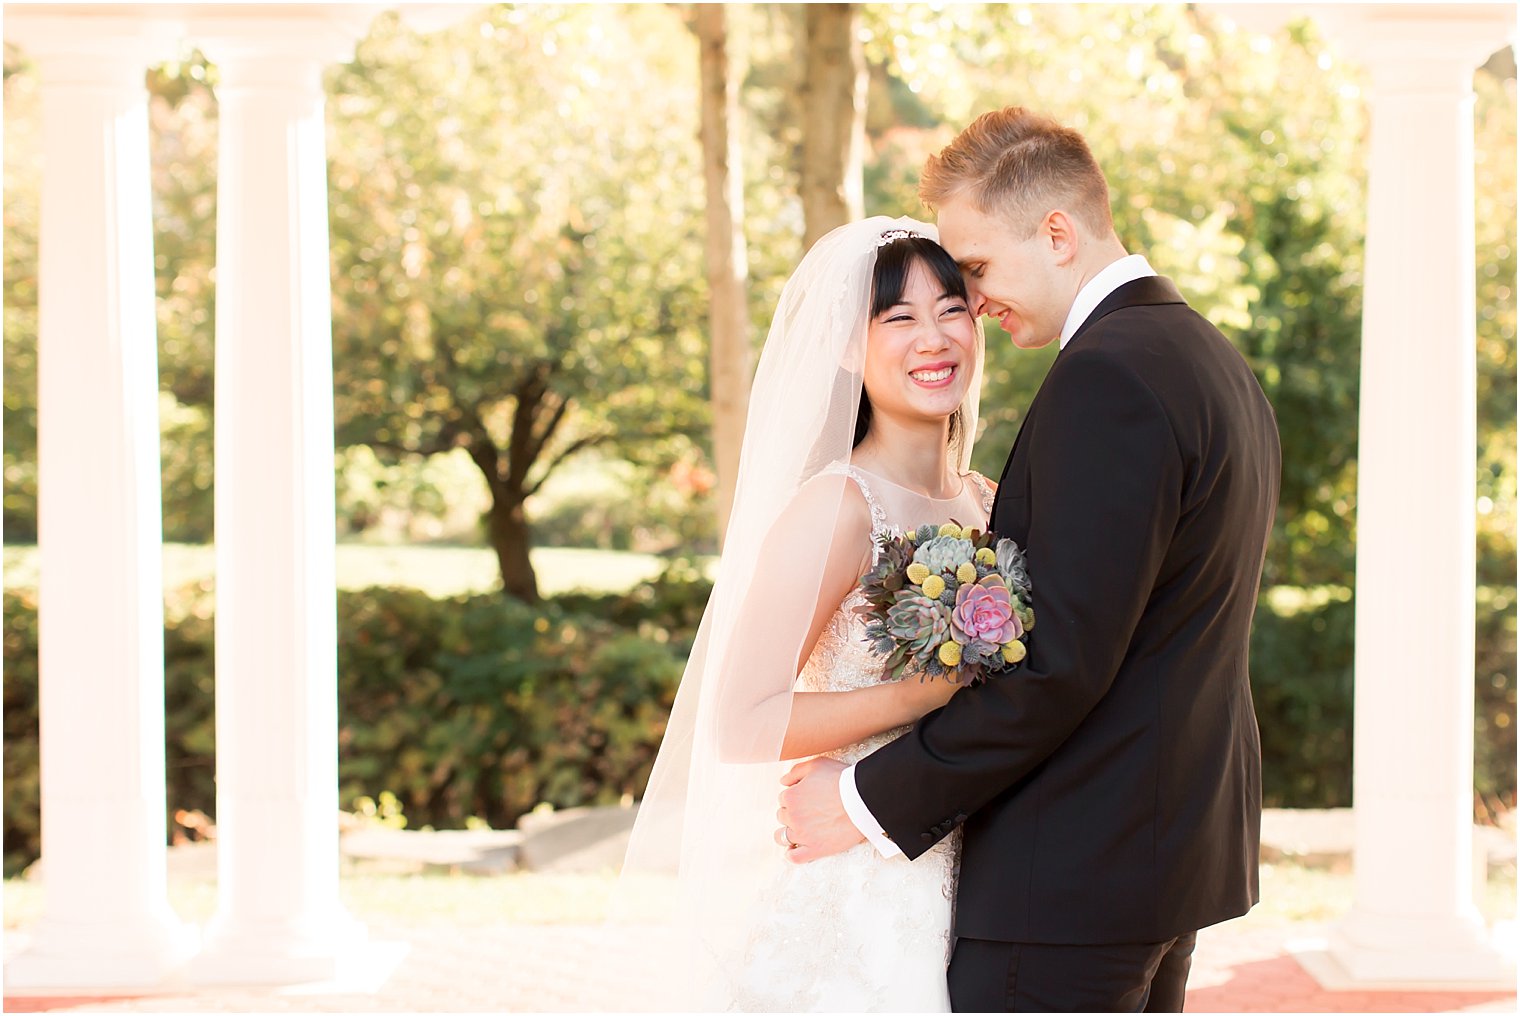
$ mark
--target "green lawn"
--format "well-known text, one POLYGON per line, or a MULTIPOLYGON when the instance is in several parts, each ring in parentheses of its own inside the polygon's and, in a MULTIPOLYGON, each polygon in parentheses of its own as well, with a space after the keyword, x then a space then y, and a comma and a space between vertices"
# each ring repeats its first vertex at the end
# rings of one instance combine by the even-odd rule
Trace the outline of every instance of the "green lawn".
MULTIPOLYGON (((341 544, 337 547, 337 587, 348 590, 378 585, 395 585, 421 589, 434 597, 489 591, 500 586, 495 554, 487 548, 444 546, 341 544)), ((657 555, 572 548, 539 548, 530 552, 543 594, 551 596, 577 589, 595 592, 619 592, 659 574, 666 561, 657 555)), ((163 559, 165 590, 210 580, 214 573, 214 548, 206 545, 165 544, 163 559)), ((4 585, 6 589, 37 588, 39 559, 36 546, 8 546, 4 548, 4 585)))

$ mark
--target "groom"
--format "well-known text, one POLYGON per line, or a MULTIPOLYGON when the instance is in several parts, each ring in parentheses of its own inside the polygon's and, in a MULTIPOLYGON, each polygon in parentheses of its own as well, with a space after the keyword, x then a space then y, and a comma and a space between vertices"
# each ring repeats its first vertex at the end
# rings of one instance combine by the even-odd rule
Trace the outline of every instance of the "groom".
POLYGON ((780 816, 800 864, 868 840, 883 854, 919 855, 960 826, 964 836, 948 988, 956 1011, 1181 1011, 1196 929, 1244 914, 1257 901, 1261 758, 1248 678, 1248 636, 1279 487, 1280 453, 1273 412, 1242 356, 1138 255, 1127 255, 1113 230, 1106 181, 1081 135, 1029 110, 1012 107, 983 115, 926 165, 919 192, 937 212, 942 243, 964 270, 975 313, 996 316, 1017 347, 1036 348, 1059 341, 1060 353, 1028 410, 1001 478, 990 526, 1026 549, 1038 620, 1025 664, 1010 675, 961 691, 907 734, 847 769, 824 757, 799 764, 785 777, 780 816))

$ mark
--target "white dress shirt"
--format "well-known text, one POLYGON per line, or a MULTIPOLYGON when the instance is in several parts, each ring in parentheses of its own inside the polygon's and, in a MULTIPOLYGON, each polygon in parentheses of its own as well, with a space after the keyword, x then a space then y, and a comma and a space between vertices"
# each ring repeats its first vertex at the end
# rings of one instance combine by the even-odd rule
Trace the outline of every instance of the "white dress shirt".
POLYGON ((1060 348, 1064 349, 1074 334, 1103 300, 1120 286, 1139 279, 1158 275, 1143 255, 1131 254, 1112 262, 1101 270, 1079 290, 1060 333, 1060 348))
MULTIPOLYGON (((1144 256, 1132 253, 1106 266, 1079 290, 1060 333, 1060 348, 1064 349, 1073 336, 1102 300, 1122 285, 1138 279, 1157 275, 1144 256)), ((849 819, 884 858, 902 854, 866 806, 858 791, 854 777, 855 766, 851 765, 841 773, 840 792, 843 806, 849 819)))

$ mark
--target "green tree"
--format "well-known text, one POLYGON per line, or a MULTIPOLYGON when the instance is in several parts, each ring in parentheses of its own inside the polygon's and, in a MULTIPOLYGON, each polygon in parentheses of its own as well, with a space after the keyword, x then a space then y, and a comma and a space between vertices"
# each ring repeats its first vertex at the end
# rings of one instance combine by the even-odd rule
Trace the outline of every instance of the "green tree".
POLYGON ((802 114, 802 136, 799 189, 805 216, 805 246, 810 246, 829 231, 862 215, 863 148, 867 74, 859 28, 860 5, 849 3, 816 3, 805 5, 803 42, 804 70, 794 108, 802 114))
POLYGON ((5 112, 3 288, 4 402, 3 454, 4 460, 3 526, 6 542, 35 542, 37 534, 37 461, 36 457, 37 349, 37 246, 41 172, 39 106, 36 75, 22 63, 21 55, 7 44, 4 59, 4 108, 5 112))
POLYGON ((705 430, 700 150, 691 86, 697 79, 693 48, 677 13, 660 7, 594 11, 577 7, 494 8, 485 18, 432 38, 414 35, 388 20, 377 24, 352 63, 332 72, 330 196, 334 263, 337 419, 339 444, 365 444, 390 456, 426 456, 464 447, 486 480, 492 499, 486 527, 509 595, 536 600, 527 502, 559 464, 586 448, 611 444, 638 462, 659 462, 684 435, 705 430))
POLYGON ((216 71, 197 52, 148 71, 154 218, 154 248, 161 399, 163 519, 165 539, 182 542, 211 542, 214 522, 213 378, 214 362, 214 287, 218 108, 212 89, 216 71))
POLYGON ((739 19, 731 19, 729 8, 717 3, 694 4, 692 26, 700 51, 701 142, 704 160, 706 231, 706 264, 709 312, 709 351, 713 457, 716 466, 719 529, 726 531, 734 497, 747 412, 753 360, 747 299, 748 263, 744 234, 742 131, 738 93, 744 59, 742 33, 730 28, 734 21, 743 22, 742 7, 739 19))
MULTIPOLYGON (((899 109, 875 138, 877 153, 920 163, 979 112, 1011 104, 1029 104, 1083 131, 1109 179, 1116 228, 1130 249, 1142 252, 1239 345, 1278 410, 1284 448, 1284 488, 1266 582, 1307 584, 1347 581, 1351 562, 1349 521, 1354 510, 1361 228, 1359 141, 1364 119, 1345 70, 1329 62, 1323 44, 1303 25, 1284 43, 1263 49, 1251 36, 1222 31, 1208 16, 1182 6, 950 5, 938 11, 916 5, 873 6, 868 53, 891 73, 880 89, 899 109)), ((1013 352, 992 325, 977 466, 995 475, 1055 351, 1013 352)), ((873 200, 900 207, 911 198, 917 165, 875 170, 873 200)))
MULTIPOLYGON (((1277 733, 1288 750, 1315 734, 1301 719, 1333 725, 1320 732, 1349 767, 1350 740, 1332 728, 1351 698, 1349 598, 1354 569, 1362 250, 1364 241, 1366 96, 1360 69, 1343 63, 1306 20, 1269 39, 1230 30, 1213 15, 1180 5, 950 5, 940 9, 911 5, 871 5, 866 26, 876 102, 870 121, 875 160, 868 164, 867 211, 912 212, 918 166, 979 111, 1009 104, 1029 104, 1083 130, 1109 177, 1119 236, 1179 282, 1195 306, 1220 325, 1247 357, 1277 410, 1284 455, 1282 496, 1264 578, 1266 586, 1325 586, 1329 605, 1258 626, 1263 706, 1280 697, 1295 720, 1277 733), (1296 657, 1310 679, 1297 681, 1296 657)), ((1515 65, 1503 50, 1476 75, 1479 580, 1477 685, 1478 787, 1513 802, 1515 741, 1515 150, 1515 65)), ((1010 353, 992 327, 977 468, 996 471, 1052 353, 1010 353)))
POLYGON ((1490 804, 1514 808, 1517 711, 1515 586, 1516 582, 1516 244, 1516 81, 1513 54, 1501 54, 1476 76, 1476 167, 1478 434, 1478 625, 1476 715, 1479 784, 1490 804))
MULTIPOLYGON (((216 105, 207 82, 215 72, 194 54, 148 71, 150 149, 154 213, 155 279, 161 396, 163 525, 166 539, 197 542, 209 540, 212 529, 212 433, 211 429, 213 268, 215 231, 216 105)), ((4 336, 5 352, 4 525, 7 542, 31 542, 36 540, 36 446, 37 240, 42 161, 37 76, 18 51, 7 49, 5 69, 5 155, 4 336)))

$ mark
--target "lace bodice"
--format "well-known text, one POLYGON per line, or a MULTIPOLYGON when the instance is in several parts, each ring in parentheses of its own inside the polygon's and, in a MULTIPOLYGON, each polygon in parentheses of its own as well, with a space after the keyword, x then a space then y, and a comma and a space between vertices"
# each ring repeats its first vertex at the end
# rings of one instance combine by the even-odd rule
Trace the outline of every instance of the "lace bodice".
MULTIPOLYGON (((824 630, 798 678, 797 690, 816 691, 843 691, 870 686, 883 680, 884 661, 872 652, 864 636, 865 622, 855 610, 867 602, 858 586, 850 592, 824 630)), ((846 474, 857 484, 870 510, 872 522, 872 564, 877 560, 875 538, 879 535, 899 535, 908 528, 927 523, 939 525, 953 516, 983 526, 992 507, 993 487, 980 473, 967 472, 963 489, 956 498, 932 500, 944 503, 945 511, 941 517, 894 519, 874 487, 880 480, 856 466, 836 465, 825 471, 846 474)), ((906 731, 906 727, 877 734, 865 740, 827 754, 848 764, 859 760, 906 731)))
MULTIPOLYGON (((950 1011, 945 975, 951 943, 960 830, 916 859, 884 858, 868 843, 805 865, 792 865, 780 857, 770 879, 759 894, 756 916, 744 954, 718 1003, 735 1011, 950 1011)), ((798 690, 843 691, 869 686, 883 680, 884 661, 872 653, 864 637, 864 622, 853 609, 866 601, 857 589, 849 594, 822 633, 798 679, 798 690)), ((951 519, 983 525, 991 506, 992 486, 978 474, 970 473, 959 496, 924 505, 925 517, 899 517, 876 488, 883 481, 856 467, 839 466, 860 488, 871 510, 873 536, 951 519)), ((828 754, 848 764, 858 760, 907 730, 901 727, 828 754)))

